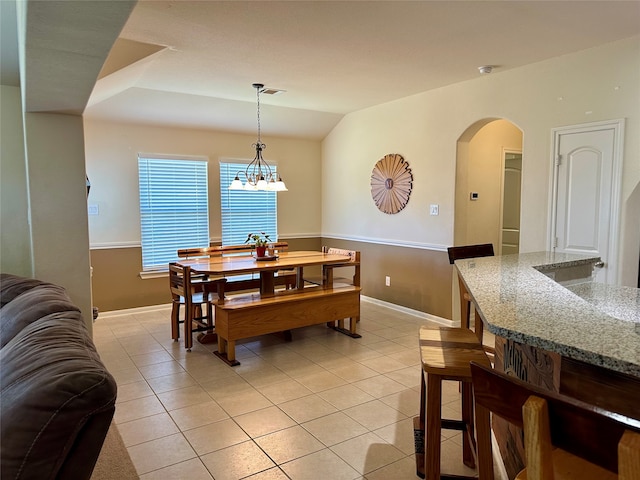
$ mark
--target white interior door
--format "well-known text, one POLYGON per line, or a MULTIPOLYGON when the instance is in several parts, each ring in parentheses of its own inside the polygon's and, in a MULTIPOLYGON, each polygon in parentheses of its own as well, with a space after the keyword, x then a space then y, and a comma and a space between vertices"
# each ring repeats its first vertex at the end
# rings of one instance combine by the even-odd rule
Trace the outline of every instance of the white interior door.
POLYGON ((595 280, 604 283, 616 283, 616 271, 619 207, 619 190, 621 166, 621 140, 623 128, 623 120, 613 122, 602 123, 557 129, 554 136, 555 150, 554 203, 551 245, 554 250, 559 252, 600 255, 604 263, 595 273, 595 280))

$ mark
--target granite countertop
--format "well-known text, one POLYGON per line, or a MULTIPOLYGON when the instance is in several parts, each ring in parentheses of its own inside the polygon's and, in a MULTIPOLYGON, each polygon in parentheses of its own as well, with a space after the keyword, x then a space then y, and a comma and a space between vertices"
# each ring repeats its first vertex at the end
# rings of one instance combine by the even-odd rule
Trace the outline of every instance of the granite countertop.
POLYGON ((496 335, 592 364, 640 377, 640 289, 599 284, 588 279, 564 287, 547 275, 570 268, 586 268, 598 261, 599 257, 548 252, 476 258, 456 261, 456 267, 475 302, 488 330, 496 335))

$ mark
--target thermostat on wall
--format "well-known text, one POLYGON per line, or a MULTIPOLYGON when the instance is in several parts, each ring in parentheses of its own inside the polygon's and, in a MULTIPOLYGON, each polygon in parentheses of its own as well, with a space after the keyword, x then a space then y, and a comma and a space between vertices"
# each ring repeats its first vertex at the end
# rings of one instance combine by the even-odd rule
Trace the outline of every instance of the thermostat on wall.
POLYGON ((472 200, 473 201, 478 200, 479 196, 478 192, 471 192, 470 195, 470 200, 472 200))

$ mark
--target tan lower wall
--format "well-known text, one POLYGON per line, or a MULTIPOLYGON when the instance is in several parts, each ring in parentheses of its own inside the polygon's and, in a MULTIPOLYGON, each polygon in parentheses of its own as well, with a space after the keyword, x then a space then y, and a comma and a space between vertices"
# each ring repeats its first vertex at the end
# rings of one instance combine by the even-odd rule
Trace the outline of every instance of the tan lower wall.
MULTIPOLYGON (((446 252, 389 246, 340 240, 312 238, 308 239, 287 239, 290 250, 319 250, 323 244, 340 248, 360 250, 362 256, 361 279, 363 295, 444 318, 451 318, 451 277, 452 269, 446 252), (391 286, 385 286, 385 276, 391 276, 391 286)), ((141 248, 98 249, 90 251, 93 270, 93 303, 101 312, 171 303, 167 277, 142 280, 139 275, 141 268, 141 248)))
POLYGON ((361 282, 363 295, 447 319, 452 319, 452 267, 449 263, 447 252, 375 244, 324 238, 323 245, 361 251, 361 282), (385 285, 385 276, 390 276, 390 287, 385 285))

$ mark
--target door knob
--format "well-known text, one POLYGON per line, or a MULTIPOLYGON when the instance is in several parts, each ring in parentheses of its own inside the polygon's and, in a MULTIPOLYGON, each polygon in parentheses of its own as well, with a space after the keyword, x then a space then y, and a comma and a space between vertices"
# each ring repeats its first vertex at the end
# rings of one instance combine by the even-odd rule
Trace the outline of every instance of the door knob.
POLYGON ((595 268, 603 268, 605 266, 605 262, 601 261, 597 261, 599 262, 595 262, 594 265, 595 268))

